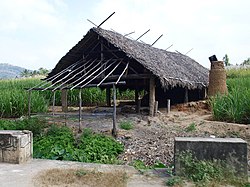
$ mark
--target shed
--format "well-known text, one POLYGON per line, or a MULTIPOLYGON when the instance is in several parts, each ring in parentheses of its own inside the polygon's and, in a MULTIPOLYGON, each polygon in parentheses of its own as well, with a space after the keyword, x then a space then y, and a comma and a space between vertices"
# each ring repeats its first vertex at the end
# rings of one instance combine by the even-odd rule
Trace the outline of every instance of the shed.
POLYGON ((149 106, 151 115, 154 110, 154 104, 157 99, 159 106, 166 106, 166 99, 171 99, 171 103, 180 103, 195 100, 203 99, 208 85, 208 77, 209 71, 204 67, 194 60, 186 55, 176 52, 171 52, 153 47, 150 45, 131 39, 116 32, 102 29, 103 28, 92 28, 87 33, 78 43, 63 56, 52 71, 48 75, 45 80, 53 82, 52 86, 56 86, 55 89, 67 89, 82 88, 91 86, 98 86, 107 90, 107 102, 110 102, 110 95, 111 82, 117 85, 120 90, 127 89, 135 90, 136 96, 135 100, 138 101, 138 91, 145 90, 149 94, 142 99, 144 104, 149 106), (125 84, 117 84, 121 81, 125 81, 125 84))

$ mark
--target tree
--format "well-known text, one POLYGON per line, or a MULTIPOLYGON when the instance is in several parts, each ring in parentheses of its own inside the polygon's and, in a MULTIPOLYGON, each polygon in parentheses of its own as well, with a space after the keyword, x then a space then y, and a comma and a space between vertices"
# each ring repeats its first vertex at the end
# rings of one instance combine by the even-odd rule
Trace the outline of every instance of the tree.
POLYGON ((250 65, 250 58, 249 57, 246 61, 245 59, 241 65, 250 65))
POLYGON ((31 71, 30 71, 26 69, 21 72, 21 77, 27 77, 31 76, 31 71))
POLYGON ((230 66, 231 64, 229 62, 229 58, 227 54, 225 54, 225 57, 224 55, 223 59, 225 66, 230 66))

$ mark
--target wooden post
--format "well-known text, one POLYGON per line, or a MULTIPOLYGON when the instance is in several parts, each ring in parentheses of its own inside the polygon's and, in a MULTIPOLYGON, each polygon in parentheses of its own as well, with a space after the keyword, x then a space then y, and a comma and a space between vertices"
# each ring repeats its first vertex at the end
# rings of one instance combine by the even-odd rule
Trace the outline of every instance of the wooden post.
POLYGON ((154 115, 154 111, 155 99, 155 78, 152 76, 151 75, 149 82, 149 115, 152 116, 154 115))
POLYGON ((110 95, 111 97, 111 91, 110 87, 107 87, 106 90, 106 98, 107 106, 109 106, 110 108, 111 104, 111 100, 110 95))
POLYGON ((113 137, 115 137, 116 139, 117 135, 116 122, 116 88, 114 83, 113 85, 113 126, 112 133, 113 137))
POLYGON ((138 89, 135 89, 135 102, 136 108, 136 112, 139 113, 139 93, 138 89))
POLYGON ((81 131, 81 127, 82 113, 82 100, 81 93, 82 93, 80 88, 79 93, 79 130, 78 128, 79 132, 81 131))
POLYGON ((170 113, 170 99, 167 99, 167 113, 170 113))
POLYGON ((158 101, 155 101, 155 105, 154 116, 156 116, 158 111, 158 101))
POLYGON ((140 114, 141 106, 141 99, 139 99, 137 103, 136 110, 138 111, 135 111, 139 114, 140 114))
POLYGON ((184 101, 184 103, 188 103, 188 88, 186 86, 185 90, 184 101))
POLYGON ((28 99, 28 116, 30 119, 31 113, 31 90, 29 90, 28 99))
POLYGON ((68 111, 67 96, 67 92, 69 92, 65 89, 63 89, 61 93, 61 97, 62 109, 63 112, 67 112, 68 111))
POLYGON ((54 91, 53 90, 53 94, 52 107, 52 114, 54 118, 55 112, 55 96, 56 92, 54 91))

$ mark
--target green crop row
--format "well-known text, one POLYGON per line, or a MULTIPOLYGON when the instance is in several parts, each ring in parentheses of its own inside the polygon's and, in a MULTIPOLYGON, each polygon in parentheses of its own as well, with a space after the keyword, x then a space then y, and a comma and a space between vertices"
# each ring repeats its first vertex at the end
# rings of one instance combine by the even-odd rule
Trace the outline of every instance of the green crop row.
MULTIPOLYGON (((25 79, 1 80, 0 83, 0 118, 7 117, 7 118, 14 117, 19 117, 28 114, 28 93, 24 88, 31 88, 41 83, 41 80, 34 78, 27 78, 25 79)), ((31 96, 31 113, 43 112, 47 111, 49 105, 52 105, 53 95, 52 91, 32 91, 31 96)), ((87 88, 82 90, 82 94, 81 94, 83 105, 87 106, 91 105, 91 106, 99 104, 105 104, 106 98, 106 91, 99 88, 87 88)), ((68 106, 79 106, 79 90, 68 90, 68 106)), ((117 99, 134 99, 134 92, 129 90, 121 92, 117 91, 117 99)), ((55 100, 55 104, 59 106, 61 105, 61 91, 56 91, 55 94, 56 95, 55 100)))
POLYGON ((227 79, 228 94, 226 95, 218 95, 215 97, 211 99, 212 113, 215 120, 231 122, 249 124, 250 122, 250 69, 246 70, 238 69, 240 70, 229 70, 228 74, 232 75, 232 71, 234 73, 232 77, 232 78, 227 79))

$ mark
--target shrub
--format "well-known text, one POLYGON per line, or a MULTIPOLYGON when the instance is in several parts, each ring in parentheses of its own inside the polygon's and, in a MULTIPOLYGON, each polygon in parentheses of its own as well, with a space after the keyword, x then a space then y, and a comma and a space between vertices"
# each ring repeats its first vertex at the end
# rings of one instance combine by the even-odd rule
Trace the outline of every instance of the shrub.
POLYGON ((80 143, 79 141, 78 148, 84 151, 84 158, 86 162, 107 163, 113 163, 117 161, 116 158, 119 154, 123 152, 124 148, 123 145, 118 142, 111 137, 108 137, 100 134, 96 134, 89 130, 85 130, 80 138, 80 143))
POLYGON ((25 119, 13 120, 0 120, 0 130, 29 130, 33 132, 33 135, 34 137, 39 136, 43 133, 43 129, 47 127, 48 125, 44 120, 37 118, 23 118, 25 119))

